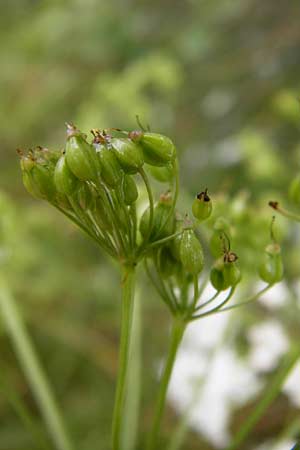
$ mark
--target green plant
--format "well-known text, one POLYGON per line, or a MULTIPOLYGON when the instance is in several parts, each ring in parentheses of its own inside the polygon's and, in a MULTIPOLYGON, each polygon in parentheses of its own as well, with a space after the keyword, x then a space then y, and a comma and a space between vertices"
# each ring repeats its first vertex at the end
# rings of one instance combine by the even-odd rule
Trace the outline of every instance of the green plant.
POLYGON ((24 186, 34 197, 46 200, 78 226, 119 264, 122 276, 122 317, 118 377, 112 427, 112 450, 122 450, 126 390, 132 343, 132 326, 136 280, 136 266, 143 262, 147 274, 159 296, 169 309, 172 320, 172 330, 168 354, 158 390, 153 420, 146 446, 148 450, 153 450, 157 447, 168 387, 178 349, 187 326, 191 322, 218 313, 227 311, 254 301, 274 284, 281 279, 282 271, 279 247, 274 241, 267 249, 267 259, 260 268, 260 276, 267 283, 265 287, 243 302, 227 305, 232 298, 241 279, 241 273, 237 262, 238 256, 231 251, 230 229, 225 219, 220 217, 215 220, 210 245, 213 255, 217 259, 210 270, 210 280, 216 291, 212 298, 205 302, 201 301, 200 276, 203 272, 205 264, 203 249, 199 237, 199 231, 204 221, 212 214, 212 202, 206 190, 198 194, 192 205, 193 220, 177 211, 176 207, 179 191, 178 164, 176 149, 173 143, 168 137, 145 130, 128 132, 117 128, 102 130, 92 129, 92 142, 73 125, 68 124, 66 145, 61 152, 39 147, 25 154, 19 150, 24 186), (166 185, 156 200, 150 176, 166 185), (139 201, 146 196, 147 206, 141 215, 137 213, 139 201), (228 291, 226 298, 218 303, 218 297, 222 291, 228 291))

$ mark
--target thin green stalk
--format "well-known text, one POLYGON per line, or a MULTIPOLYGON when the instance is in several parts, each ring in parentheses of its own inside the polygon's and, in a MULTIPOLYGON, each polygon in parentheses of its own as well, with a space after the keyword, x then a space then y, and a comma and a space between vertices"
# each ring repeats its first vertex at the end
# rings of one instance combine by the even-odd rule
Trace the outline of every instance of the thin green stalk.
POLYGON ((186 326, 186 324, 180 320, 174 317, 173 322, 170 344, 169 350, 163 373, 161 379, 154 412, 154 418, 150 432, 149 437, 147 444, 147 450, 156 450, 158 438, 161 426, 162 419, 166 403, 167 392, 178 349, 184 333, 186 326))
POLYGON ((130 353, 130 343, 132 326, 132 322, 134 306, 135 274, 134 268, 127 266, 123 268, 122 275, 122 318, 120 344, 118 377, 115 398, 112 427, 112 446, 113 450, 121 450, 121 444, 122 422, 126 389, 126 384, 130 353))
POLYGON ((242 425, 231 443, 225 450, 233 450, 240 449, 242 444, 249 435, 253 429, 280 392, 283 385, 288 376, 300 357, 300 347, 298 346, 292 348, 285 358, 281 366, 271 382, 267 384, 266 389, 262 397, 252 412, 242 425))
POLYGON ((0 307, 4 323, 11 338, 20 362, 38 404, 55 446, 59 450, 72 450, 73 446, 69 438, 61 415, 47 379, 36 354, 32 343, 13 297, 8 289, 4 280, 0 277, 0 307))

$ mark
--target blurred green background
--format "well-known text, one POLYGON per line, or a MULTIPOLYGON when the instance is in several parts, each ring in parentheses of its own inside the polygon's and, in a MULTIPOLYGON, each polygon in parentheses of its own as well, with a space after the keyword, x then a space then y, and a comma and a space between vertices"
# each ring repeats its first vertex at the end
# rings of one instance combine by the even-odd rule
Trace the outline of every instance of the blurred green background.
MULTIPOLYGON (((298 1, 218 0, 162 1, 32 0, 1 1, 0 28, 1 66, 0 77, 1 194, 0 203, 3 271, 17 300, 66 417, 68 425, 81 450, 108 449, 116 372, 120 314, 119 275, 117 269, 91 242, 47 204, 32 199, 23 188, 16 149, 43 145, 56 148, 64 145, 66 121, 72 121, 85 132, 94 127, 136 128, 135 114, 153 129, 167 134, 175 141, 179 150, 182 189, 181 207, 188 212, 193 195, 207 186, 222 213, 236 221, 236 248, 249 278, 258 253, 268 240, 268 224, 272 215, 266 201, 272 198, 286 201, 289 182, 299 169, 300 152, 299 137, 300 111, 298 100, 300 84, 300 10, 298 1)), ((142 413, 140 423, 141 435, 148 428, 156 385, 155 367, 167 346, 169 315, 141 275, 141 290, 148 294, 142 296, 144 348, 142 413)), ((278 220, 278 231, 284 240, 287 284, 290 295, 283 310, 272 312, 293 338, 298 338, 299 312, 295 316, 295 286, 300 274, 299 231, 285 220, 278 220)), ((38 425, 42 426, 37 408, 4 328, 0 322, 1 372, 26 403, 38 425)), ((0 450, 24 450, 37 448, 4 394, 0 392, 0 450)), ((262 426, 251 435, 243 449, 255 448, 269 438, 276 438, 299 413, 282 395, 262 426)), ((190 430, 184 449, 212 450, 214 445, 190 430)), ((260 306, 257 319, 255 307, 251 319, 238 318, 245 326, 270 314, 260 306)), ((170 406, 165 426, 166 438, 178 419, 170 406)), ((231 346, 237 346, 245 340, 244 331, 237 327, 231 336, 231 346)), ((235 430, 242 414, 237 411, 231 421, 235 430)))

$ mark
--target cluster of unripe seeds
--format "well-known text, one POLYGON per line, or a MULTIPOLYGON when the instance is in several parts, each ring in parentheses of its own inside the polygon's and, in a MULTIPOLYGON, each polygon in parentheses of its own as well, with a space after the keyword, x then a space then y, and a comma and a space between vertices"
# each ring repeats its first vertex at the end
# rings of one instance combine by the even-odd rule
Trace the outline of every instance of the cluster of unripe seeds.
MULTIPOLYGON (((175 211, 178 192, 178 169, 176 149, 173 143, 168 137, 148 131, 133 131, 129 132, 118 129, 101 130, 95 129, 91 130, 92 136, 91 141, 74 126, 68 124, 66 142, 63 151, 50 150, 40 147, 29 151, 27 155, 20 151, 23 181, 26 188, 34 197, 45 199, 67 216, 87 233, 109 254, 124 264, 135 265, 143 258, 148 273, 159 293, 173 312, 188 311, 192 314, 196 299, 191 300, 188 295, 190 284, 197 291, 196 281, 204 267, 204 257, 202 247, 197 234, 197 227, 212 214, 212 202, 206 189, 199 193, 192 203, 193 221, 175 211), (141 216, 137 215, 137 202, 140 194, 138 176, 144 183, 148 196, 148 204, 141 216), (167 187, 155 202, 152 190, 151 177, 161 183, 166 183, 167 187)), ((209 245, 212 254, 216 259, 210 272, 210 281, 218 292, 234 287, 240 282, 241 276, 236 254, 230 251, 230 228, 226 219, 219 217, 215 222, 209 245)), ((260 277, 268 283, 272 284, 280 280, 283 272, 279 245, 275 241, 266 248, 259 270, 260 277)))

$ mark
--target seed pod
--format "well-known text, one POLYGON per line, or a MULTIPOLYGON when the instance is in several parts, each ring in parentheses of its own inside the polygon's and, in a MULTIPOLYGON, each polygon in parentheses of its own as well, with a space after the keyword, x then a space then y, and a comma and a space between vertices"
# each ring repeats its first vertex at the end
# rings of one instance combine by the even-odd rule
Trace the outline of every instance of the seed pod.
POLYGON ((101 168, 101 177, 106 185, 111 188, 118 186, 122 179, 123 172, 117 159, 112 149, 110 149, 105 145, 97 142, 97 137, 96 135, 93 145, 100 160, 101 168))
POLYGON ((204 257, 202 247, 199 241, 195 235, 193 230, 189 229, 185 229, 183 233, 180 245, 180 256, 182 265, 184 270, 194 275, 198 274, 202 271, 204 264, 204 257))
POLYGON ((289 188, 289 196, 292 202, 298 205, 300 204, 300 174, 298 174, 292 181, 289 188))
POLYGON ((223 217, 219 217, 216 221, 214 225, 214 227, 212 235, 210 239, 209 246, 211 253, 215 258, 219 258, 223 253, 224 248, 222 238, 222 234, 225 233, 230 239, 230 235, 231 235, 229 222, 224 218, 223 217))
POLYGON ((222 291, 228 289, 229 285, 227 280, 225 280, 224 275, 224 265, 221 266, 218 262, 212 267, 210 274, 210 279, 211 283, 216 290, 218 291, 222 291))
POLYGON ((164 246, 164 247, 160 249, 159 254, 158 265, 159 263, 159 270, 163 278, 167 278, 175 274, 177 271, 178 262, 174 259, 171 252, 169 247, 168 246, 164 246))
POLYGON ((206 190, 198 194, 192 205, 192 210, 194 217, 200 221, 203 221, 207 219, 211 214, 212 210, 212 203, 210 198, 207 193, 207 188, 206 190))
POLYGON ((65 153, 66 153, 66 158, 67 164, 70 169, 77 178, 83 181, 96 180, 97 178, 97 174, 101 172, 101 167, 94 148, 87 142, 84 135, 74 127, 68 124, 68 134, 65 153))
POLYGON ((123 181, 123 187, 124 201, 126 205, 130 205, 134 203, 137 200, 138 196, 138 190, 135 181, 133 177, 129 175, 125 175, 123 181))
POLYGON ((79 181, 71 171, 67 165, 65 155, 62 155, 58 161, 54 173, 54 180, 57 191, 62 194, 67 195, 71 195, 76 189, 78 187, 79 181))
POLYGON ((236 264, 235 262, 226 262, 224 265, 223 273, 225 284, 229 284, 227 285, 233 287, 235 286, 240 282, 241 278, 241 274, 240 270, 236 264))
POLYGON ((166 164, 168 165, 160 167, 154 166, 149 166, 148 169, 152 177, 158 181, 163 183, 167 182, 171 182, 174 177, 174 170, 171 164, 166 164))
MULTIPOLYGON (((166 194, 162 194, 159 201, 154 208, 154 213, 153 226, 150 238, 150 240, 156 240, 161 238, 166 237, 174 232, 174 226, 175 224, 174 215, 169 215, 172 207, 172 201, 171 197, 169 193, 166 194)), ((148 230, 150 214, 150 208, 148 207, 144 212, 141 218, 140 225, 140 231, 143 237, 146 237, 148 230)))
POLYGON ((53 200, 56 191, 53 178, 53 172, 48 169, 48 168, 44 166, 39 164, 35 164, 31 171, 27 173, 28 177, 25 177, 25 188, 32 188, 32 192, 28 191, 31 193, 34 192, 37 198, 45 199, 49 201, 53 200))
POLYGON ((163 135, 156 133, 138 131, 134 131, 129 133, 129 137, 135 142, 139 142, 142 148, 145 161, 147 164, 155 166, 163 166, 174 160, 176 156, 176 150, 174 145, 172 141, 167 137, 163 135))
POLYGON ((120 165, 125 173, 133 174, 137 173, 144 163, 142 148, 139 144, 134 142, 129 139, 123 138, 113 138, 111 141, 111 145, 117 158, 120 165))
POLYGON ((263 257, 262 261, 259 267, 259 274, 262 280, 269 284, 273 284, 278 282, 282 280, 283 274, 283 268, 280 245, 276 243, 272 243, 266 247, 263 257))

